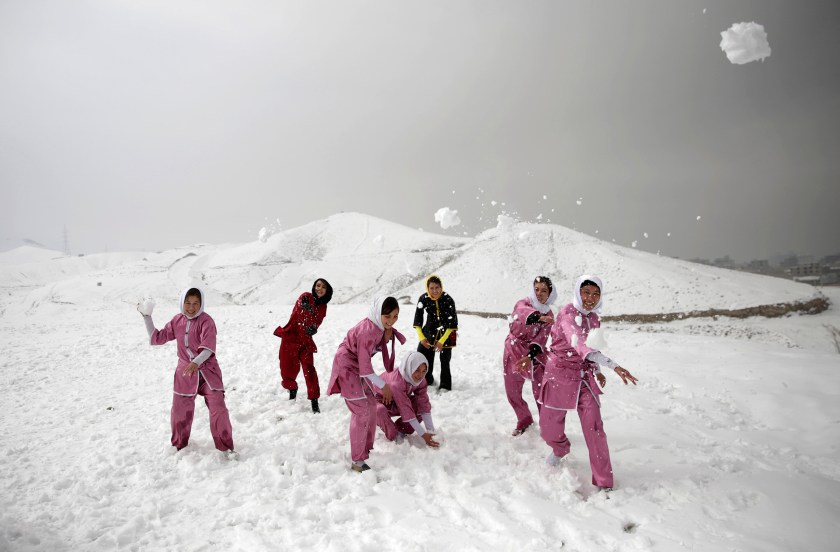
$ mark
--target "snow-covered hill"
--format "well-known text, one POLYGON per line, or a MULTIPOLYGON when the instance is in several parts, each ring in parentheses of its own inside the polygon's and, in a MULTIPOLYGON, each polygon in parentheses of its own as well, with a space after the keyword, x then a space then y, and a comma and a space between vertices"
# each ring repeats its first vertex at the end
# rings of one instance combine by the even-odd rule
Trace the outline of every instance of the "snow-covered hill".
MULTIPOLYGON (((601 408, 616 476, 616 490, 607 498, 593 489, 577 414, 570 414, 566 425, 573 449, 565 465, 552 470, 544 464, 548 449, 535 430, 511 438, 515 417, 504 395, 501 359, 507 321, 466 315, 459 322, 459 345, 453 353, 453 391, 431 396, 441 449, 429 450, 415 437, 398 446, 377 435, 370 462, 374 470, 361 475, 348 470, 348 410, 339 396, 321 397, 321 415, 312 415, 305 400, 294 404, 280 387, 274 326, 285 322, 295 298, 317 275, 329 278, 338 292, 316 337, 316 369, 324 386, 335 351, 349 328, 366 315, 371 294, 388 292, 414 301, 428 272, 438 272, 462 309, 507 312, 535 274, 549 274, 563 291, 580 271, 596 272, 606 279, 605 315, 746 306, 809 299, 815 288, 780 280, 709 268, 615 246, 555 225, 510 224, 469 239, 438 236, 358 214, 341 214, 246 244, 198 245, 154 253, 111 253, 72 258, 30 247, 0 254, 0 551, 161 550, 482 551, 486 550, 745 551, 834 550, 840 537, 836 520, 840 513, 840 289, 825 289, 833 305, 820 315, 746 319, 696 319, 645 325, 607 324, 609 354, 639 377, 639 387, 625 387, 610 373, 601 408), (154 319, 160 327, 176 310, 177 291, 195 282, 208 288, 207 309, 219 327, 217 355, 224 374, 239 462, 226 462, 213 448, 205 407, 198 402, 190 446, 176 454, 168 444, 174 346, 151 347, 134 302, 146 294, 158 300, 154 319)), ((416 347, 408 305, 396 325, 410 338, 403 350, 416 347)))
POLYGON ((462 310, 504 312, 528 291, 529 282, 538 274, 550 276, 557 284, 563 302, 575 277, 584 272, 600 275, 605 283, 604 301, 612 315, 678 312, 713 308, 728 309, 807 300, 818 294, 813 287, 784 280, 699 265, 618 246, 557 225, 526 223, 505 224, 472 238, 449 237, 417 230, 362 214, 344 213, 244 244, 198 245, 154 253, 104 253, 79 257, 62 257, 59 253, 23 247, 0 255, 0 280, 4 294, 0 307, 18 312, 69 304, 95 308, 111 302, 135 302, 144 295, 173 301, 183 286, 201 283, 216 304, 266 305, 284 303, 308 288, 316 277, 326 277, 336 290, 334 304, 364 302, 377 293, 393 294, 410 303, 422 292, 425 276, 438 273, 462 310))

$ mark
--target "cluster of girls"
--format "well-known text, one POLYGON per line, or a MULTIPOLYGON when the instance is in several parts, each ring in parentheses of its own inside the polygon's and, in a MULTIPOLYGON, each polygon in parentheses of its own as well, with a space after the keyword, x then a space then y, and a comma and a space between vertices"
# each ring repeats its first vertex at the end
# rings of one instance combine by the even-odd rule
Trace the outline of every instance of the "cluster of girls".
MULTIPOLYGON (((593 484, 602 489, 613 488, 613 474, 598 399, 607 381, 598 365, 612 368, 625 384, 637 382, 630 372, 587 343, 590 333, 600 326, 602 282, 596 276, 583 275, 574 286, 571 303, 561 309, 556 318, 551 308, 557 294, 549 277, 537 276, 528 296, 517 302, 510 318, 503 359, 506 396, 517 417, 514 438, 527 430, 535 421, 521 393, 526 380, 530 380, 538 412, 541 438, 552 448, 546 463, 556 467, 571 449, 565 433, 565 415, 570 409, 578 412, 589 453, 593 484)), ((430 448, 438 448, 427 388, 435 383, 433 373, 435 353, 440 355, 439 390, 451 390, 450 358, 456 342, 458 321, 454 300, 444 291, 439 276, 427 277, 426 288, 416 307, 414 325, 419 341, 416 351, 405 352, 396 364, 396 341, 405 344, 406 338, 394 327, 399 315, 399 304, 394 297, 376 297, 367 316, 350 329, 335 353, 327 393, 341 395, 350 413, 351 469, 366 472, 377 425, 388 440, 398 442, 416 432, 430 448), (385 372, 376 374, 371 359, 379 352, 385 372)), ((141 309, 152 346, 177 339, 178 354, 171 414, 172 443, 178 450, 188 445, 196 395, 204 396, 210 415, 210 427, 216 448, 232 458, 238 458, 233 445, 231 424, 225 401, 221 371, 215 356, 216 328, 212 318, 205 311, 205 297, 199 288, 190 288, 181 293, 181 311, 161 331, 155 328, 149 308, 141 309)), ((327 280, 320 278, 296 302, 288 322, 273 333, 281 338, 279 357, 282 387, 288 391, 290 400, 296 400, 298 388, 296 378, 302 369, 313 413, 319 413, 320 388, 313 355, 318 351, 313 339, 325 317, 333 291, 327 280)))

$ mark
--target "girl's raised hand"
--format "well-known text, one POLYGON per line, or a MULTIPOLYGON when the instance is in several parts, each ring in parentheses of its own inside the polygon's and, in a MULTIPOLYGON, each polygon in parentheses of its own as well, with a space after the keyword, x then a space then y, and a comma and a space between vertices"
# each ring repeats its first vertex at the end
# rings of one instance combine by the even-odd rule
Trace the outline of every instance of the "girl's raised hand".
POLYGON ((621 378, 625 385, 627 385, 628 381, 636 385, 637 379, 627 370, 620 366, 615 368, 615 371, 621 378))

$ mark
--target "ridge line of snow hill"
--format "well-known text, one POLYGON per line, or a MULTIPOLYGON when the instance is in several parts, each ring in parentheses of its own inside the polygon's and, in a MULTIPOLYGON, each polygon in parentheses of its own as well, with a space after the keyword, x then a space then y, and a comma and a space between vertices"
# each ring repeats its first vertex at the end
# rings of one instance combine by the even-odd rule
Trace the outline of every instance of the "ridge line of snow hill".
MULTIPOLYGON (((776 318, 795 313, 810 315, 818 314, 828 310, 830 302, 826 297, 820 296, 809 301, 767 305, 738 309, 711 309, 686 312, 654 314, 630 314, 609 316, 600 316, 601 321, 606 322, 648 323, 669 322, 694 318, 712 318, 725 317, 743 319, 753 317, 776 318)), ((509 314, 498 312, 466 311, 461 310, 458 315, 468 315, 492 319, 508 319, 509 314)))
POLYGON ((787 280, 711 267, 622 247, 555 224, 515 223, 491 229, 471 238, 445 236, 409 228, 396 223, 357 213, 341 213, 244 244, 197 245, 153 253, 112 253, 23 262, 11 255, 0 255, 0 279, 7 294, 0 298, 0 307, 10 312, 20 309, 20 304, 59 307, 64 303, 91 306, 121 302, 134 305, 141 296, 154 297, 160 305, 176 302, 179 291, 185 286, 199 284, 205 289, 211 306, 234 304, 275 306, 289 304, 319 276, 328 279, 335 290, 333 304, 367 303, 373 295, 388 294, 410 304, 422 293, 426 275, 438 273, 460 311, 505 313, 529 292, 534 276, 550 276, 559 294, 555 309, 569 302, 572 284, 581 273, 597 274, 604 280, 604 315, 625 316, 643 314, 659 318, 713 310, 734 311, 772 305, 806 303, 820 296, 814 287, 787 280))

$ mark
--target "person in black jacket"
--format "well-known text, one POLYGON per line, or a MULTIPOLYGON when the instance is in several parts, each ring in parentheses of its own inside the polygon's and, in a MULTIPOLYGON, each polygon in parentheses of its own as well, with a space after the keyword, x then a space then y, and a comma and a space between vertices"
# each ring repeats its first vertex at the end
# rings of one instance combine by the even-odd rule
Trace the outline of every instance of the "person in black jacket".
POLYGON ((440 352, 440 389, 451 390, 450 360, 455 341, 458 324, 456 308, 454 301, 450 295, 443 291, 441 280, 437 275, 430 275, 426 281, 426 292, 419 298, 414 319, 414 327, 417 332, 420 341, 417 351, 423 354, 428 362, 428 370, 425 377, 429 386, 434 384, 433 370, 435 353, 440 352), (424 310, 426 314, 426 320, 424 324, 424 310))

